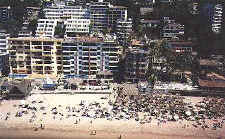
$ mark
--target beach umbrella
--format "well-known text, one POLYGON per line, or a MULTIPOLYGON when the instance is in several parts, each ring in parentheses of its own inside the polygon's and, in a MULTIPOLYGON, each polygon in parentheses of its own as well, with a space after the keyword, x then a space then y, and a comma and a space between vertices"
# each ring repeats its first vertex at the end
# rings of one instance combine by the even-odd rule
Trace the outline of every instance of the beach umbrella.
POLYGON ((21 105, 25 105, 25 100, 21 100, 20 103, 21 105))
POLYGON ((189 111, 187 111, 184 113, 188 116, 191 116, 191 111, 187 110, 189 111))
POLYGON ((173 117, 175 121, 178 121, 179 117, 176 113, 173 117))

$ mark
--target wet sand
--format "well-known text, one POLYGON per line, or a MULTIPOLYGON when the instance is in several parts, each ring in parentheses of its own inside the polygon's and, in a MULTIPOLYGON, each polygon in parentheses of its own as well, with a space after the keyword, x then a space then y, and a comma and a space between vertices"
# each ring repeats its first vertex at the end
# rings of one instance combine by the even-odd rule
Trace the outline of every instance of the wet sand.
POLYGON ((122 139, 215 139, 224 139, 225 137, 225 136, 221 136, 213 137, 206 134, 204 135, 178 135, 180 134, 158 133, 150 132, 124 134, 112 133, 104 133, 104 131, 98 131, 96 135, 91 135, 86 131, 75 131, 77 130, 71 131, 66 131, 51 129, 40 130, 36 131, 29 129, 17 129, 13 128, 9 129, 4 128, 0 128, 0 139, 118 139, 121 134, 122 139))

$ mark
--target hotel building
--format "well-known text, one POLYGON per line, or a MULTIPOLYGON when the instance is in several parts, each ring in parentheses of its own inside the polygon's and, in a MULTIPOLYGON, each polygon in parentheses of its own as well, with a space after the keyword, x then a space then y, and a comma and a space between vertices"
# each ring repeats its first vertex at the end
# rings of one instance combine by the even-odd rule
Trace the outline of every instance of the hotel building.
POLYGON ((25 38, 20 37, 22 38, 8 38, 9 52, 10 74, 51 74, 56 76, 58 74, 62 73, 61 54, 61 44, 62 40, 59 39, 43 38, 23 37, 25 38))
POLYGON ((216 33, 220 33, 221 31, 223 19, 223 5, 221 4, 217 4, 216 6, 215 4, 214 11, 212 22, 212 31, 216 33))
MULTIPOLYGON (((19 38, 9 38, 9 52, 10 74, 50 74, 56 76, 60 74, 76 76, 85 76, 91 79, 96 79, 98 74, 106 72, 111 72, 112 74, 118 70, 119 54, 119 47, 115 41, 111 40, 104 40, 96 38, 86 38, 68 39, 64 40, 62 39, 44 38, 23 37, 19 38)), ((109 80, 112 81, 112 78, 109 80)))
POLYGON ((9 34, 6 33, 6 30, 0 30, 0 53, 2 53, 6 54, 7 52, 7 37, 9 37, 9 34))
POLYGON ((87 39, 68 40, 64 41, 62 45, 63 67, 63 74, 66 75, 74 75, 85 76, 89 78, 90 79, 96 79, 98 74, 104 72, 109 72, 113 73, 117 72, 118 68, 118 64, 119 60, 118 56, 119 50, 119 46, 113 41, 102 40, 95 38, 85 38, 87 39))

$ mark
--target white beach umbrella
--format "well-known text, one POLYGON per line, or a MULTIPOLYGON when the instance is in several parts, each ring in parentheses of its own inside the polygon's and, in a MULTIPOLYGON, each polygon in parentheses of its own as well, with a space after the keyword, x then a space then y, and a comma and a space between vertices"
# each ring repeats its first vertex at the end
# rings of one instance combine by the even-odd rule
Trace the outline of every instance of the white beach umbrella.
POLYGON ((21 100, 20 102, 23 106, 24 105, 26 104, 25 100, 21 100))
POLYGON ((174 117, 174 120, 178 121, 179 117, 177 114, 175 115, 174 115, 173 119, 174 117))
POLYGON ((187 111, 184 113, 188 116, 192 115, 191 114, 191 111, 187 111))

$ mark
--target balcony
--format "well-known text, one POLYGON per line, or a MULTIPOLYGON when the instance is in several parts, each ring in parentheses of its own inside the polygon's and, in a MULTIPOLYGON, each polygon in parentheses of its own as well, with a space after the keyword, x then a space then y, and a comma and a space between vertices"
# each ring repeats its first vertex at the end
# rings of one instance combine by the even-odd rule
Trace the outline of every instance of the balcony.
POLYGON ((44 64, 51 64, 55 62, 52 61, 44 61, 44 64))
POLYGON ((29 51, 34 52, 42 52, 42 49, 32 49, 29 51))
POLYGON ((52 54, 43 54, 43 56, 48 57, 52 56, 50 55, 52 54))

